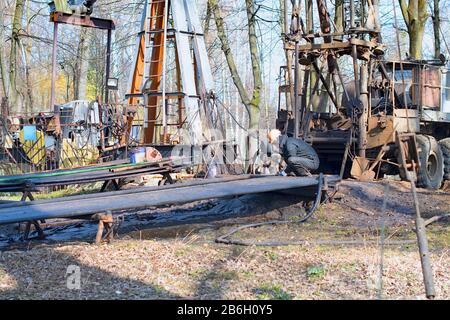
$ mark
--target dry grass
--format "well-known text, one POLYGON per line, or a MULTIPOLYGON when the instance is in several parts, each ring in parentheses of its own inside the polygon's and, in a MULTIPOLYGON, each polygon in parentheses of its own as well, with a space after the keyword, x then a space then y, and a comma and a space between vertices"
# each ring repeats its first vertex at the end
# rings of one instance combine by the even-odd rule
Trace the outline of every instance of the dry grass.
MULTIPOLYGON (((353 248, 314 246, 300 247, 296 246, 279 248, 232 247, 202 244, 187 244, 181 241, 138 241, 122 240, 109 245, 97 246, 84 244, 55 247, 36 248, 28 252, 13 251, 2 253, 0 259, 0 298, 12 299, 143 299, 166 298, 227 299, 264 299, 268 298, 295 299, 370 299, 378 297, 378 263, 379 249, 375 246, 353 248), (66 270, 69 265, 76 265, 81 267, 81 290, 69 290, 66 286, 66 270)), ((383 296, 390 299, 423 298, 423 290, 421 270, 417 250, 397 247, 387 249, 385 253, 383 284, 383 296)), ((431 254, 438 298, 450 299, 450 276, 447 271, 450 264, 449 249, 431 254)))
MULTIPOLYGON (((208 231, 198 232, 199 226, 183 227, 183 235, 175 238, 155 240, 141 240, 124 237, 108 245, 99 246, 82 243, 38 246, 30 250, 0 252, 0 299, 181 299, 187 298, 204 299, 377 299, 379 291, 379 247, 375 244, 356 247, 307 245, 269 248, 265 247, 246 247, 219 245, 213 242, 216 236, 225 233, 233 223, 255 221, 257 217, 215 223, 217 230, 208 225, 208 231), (71 264, 81 268, 81 290, 71 290, 67 288, 66 271, 71 264)), ((246 230, 233 236, 241 239, 278 240, 312 240, 336 239, 379 240, 381 216, 376 203, 364 203, 364 199, 354 198, 354 202, 375 212, 369 216, 336 203, 323 206, 309 222, 303 225, 273 226, 246 230)), ((382 297, 388 299, 424 299, 424 290, 419 256, 416 244, 386 247, 384 254, 383 286, 382 297)), ((428 227, 432 263, 437 294, 439 299, 450 299, 450 226, 445 222, 440 222, 428 227)), ((398 212, 394 210, 386 216, 386 236, 393 240, 415 239, 411 224, 412 218, 407 212, 398 212)), ((428 193, 423 193, 424 215, 447 213, 450 205, 448 193, 433 195, 433 202, 428 193)), ((270 212, 258 218, 275 219, 278 213, 270 212)), ((156 238, 165 232, 160 228, 154 237, 150 233, 145 237, 156 238)), ((352 199, 352 194, 346 194, 346 199, 352 199)), ((175 229, 169 229, 172 236, 175 229)), ((398 202, 404 201, 399 195, 398 202)))

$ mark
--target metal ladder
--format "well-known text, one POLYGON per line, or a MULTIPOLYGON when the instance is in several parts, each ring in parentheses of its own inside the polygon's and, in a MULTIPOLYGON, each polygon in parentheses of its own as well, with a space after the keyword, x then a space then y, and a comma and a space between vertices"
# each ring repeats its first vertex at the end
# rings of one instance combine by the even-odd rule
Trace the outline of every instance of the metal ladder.
POLYGON ((202 138, 202 121, 199 117, 208 116, 208 112, 201 112, 200 104, 214 87, 214 83, 201 28, 201 24, 194 3, 187 0, 148 0, 146 2, 141 23, 141 31, 138 35, 137 52, 134 72, 130 77, 129 103, 134 104, 136 96, 143 96, 145 108, 144 133, 144 143, 154 143, 155 139, 155 130, 158 126, 163 128, 163 140, 165 140, 165 133, 168 127, 175 126, 180 128, 184 125, 188 126, 193 144, 197 144, 202 138), (167 45, 168 39, 174 39, 175 44, 178 79, 178 91, 168 92, 166 86, 168 46, 167 45), (178 104, 178 123, 168 123, 169 107, 178 104), (168 23, 170 14, 172 24, 169 29, 168 23), (160 118, 158 114, 162 115, 162 124, 160 118))
POLYGON ((150 69, 152 64, 164 63, 164 57, 166 54, 164 44, 167 38, 166 25, 165 25, 168 19, 165 14, 165 9, 168 4, 168 0, 156 0, 158 1, 147 0, 145 7, 145 26, 144 30, 145 44, 145 53, 143 81, 143 86, 145 86, 148 81, 153 81, 163 76, 164 73, 150 74, 150 69), (164 51, 162 55, 156 58, 158 59, 153 59, 154 52, 156 49, 164 51), (162 37, 163 43, 155 44, 155 39, 158 37, 162 37), (160 13, 164 10, 163 14, 160 13))
POLYGON ((149 131, 154 131, 156 127, 160 125, 163 129, 163 142, 166 142, 167 128, 167 112, 166 89, 166 71, 168 27, 169 4, 169 0, 158 0, 154 1, 150 0, 146 2, 145 18, 144 45, 144 71, 141 91, 144 93, 145 109, 144 127, 146 132, 146 137, 150 136, 149 131), (162 117, 162 124, 159 124, 158 110, 162 117))

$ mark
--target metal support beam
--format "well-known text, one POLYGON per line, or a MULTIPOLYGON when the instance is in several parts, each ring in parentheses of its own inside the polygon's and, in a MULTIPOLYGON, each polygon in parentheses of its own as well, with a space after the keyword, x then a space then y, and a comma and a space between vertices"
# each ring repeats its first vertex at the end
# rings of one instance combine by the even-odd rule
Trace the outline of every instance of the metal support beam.
POLYGON ((369 101, 368 82, 368 68, 366 63, 362 63, 360 70, 360 91, 359 89, 360 94, 359 98, 361 102, 361 113, 359 116, 359 142, 358 140, 359 156, 366 158, 367 140, 367 132, 368 110, 369 101))
POLYGON ((58 12, 50 14, 50 21, 56 23, 68 24, 73 25, 85 27, 92 28, 107 30, 115 30, 115 25, 113 21, 108 19, 104 19, 87 16, 83 16, 71 15, 58 12))
POLYGON ((57 62, 58 29, 58 24, 67 24, 90 28, 100 29, 108 31, 106 66, 105 95, 105 102, 108 103, 109 99, 108 88, 107 83, 110 76, 111 52, 111 44, 112 32, 115 28, 115 24, 112 20, 106 19, 96 18, 88 16, 81 16, 57 12, 50 13, 50 21, 54 23, 53 37, 52 60, 52 72, 51 87, 50 110, 55 111, 55 125, 56 129, 55 132, 58 136, 61 132, 61 128, 59 114, 59 109, 55 108, 56 104, 56 92, 57 62))

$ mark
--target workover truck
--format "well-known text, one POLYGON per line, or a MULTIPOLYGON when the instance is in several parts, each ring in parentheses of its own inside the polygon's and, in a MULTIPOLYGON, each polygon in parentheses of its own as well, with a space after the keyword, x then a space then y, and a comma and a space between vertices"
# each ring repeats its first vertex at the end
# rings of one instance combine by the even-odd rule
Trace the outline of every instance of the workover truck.
MULTIPOLYGON (((410 172, 421 188, 439 189, 445 181, 450 179, 450 74, 446 58, 442 54, 440 59, 423 61, 409 59, 401 61, 388 61, 385 57, 386 46, 382 44, 377 14, 379 1, 362 1, 344 0, 342 13, 332 21, 325 0, 315 2, 307 1, 305 9, 295 4, 292 16, 290 27, 286 23, 285 46, 288 64, 282 70, 286 81, 280 85, 280 99, 286 102, 286 108, 279 107, 277 127, 291 136, 301 137, 312 144, 318 153, 321 161, 321 171, 327 173, 338 173, 363 180, 369 180, 387 175, 399 175, 405 180, 410 172), (320 30, 315 30, 311 19, 316 6, 320 20, 320 30)), ((398 45, 397 52, 402 54, 398 45)))

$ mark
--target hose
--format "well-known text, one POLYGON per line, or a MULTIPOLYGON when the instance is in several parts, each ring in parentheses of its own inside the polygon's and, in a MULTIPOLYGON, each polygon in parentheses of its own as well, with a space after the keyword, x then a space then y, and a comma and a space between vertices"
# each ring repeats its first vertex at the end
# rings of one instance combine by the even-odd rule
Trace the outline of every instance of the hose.
MULTIPOLYGON (((319 206, 321 202, 322 194, 322 190, 324 183, 325 178, 321 172, 318 179, 318 187, 316 197, 313 205, 307 213, 303 219, 296 221, 288 221, 282 220, 264 222, 244 225, 233 229, 229 232, 219 237, 215 241, 216 243, 229 244, 247 246, 255 245, 258 246, 272 246, 289 245, 287 244, 278 242, 270 243, 263 243, 257 244, 239 240, 232 240, 228 238, 234 234, 244 229, 253 228, 266 225, 280 225, 294 223, 304 223, 312 216, 319 206)), ((289 244, 295 244, 294 242, 289 244)))

